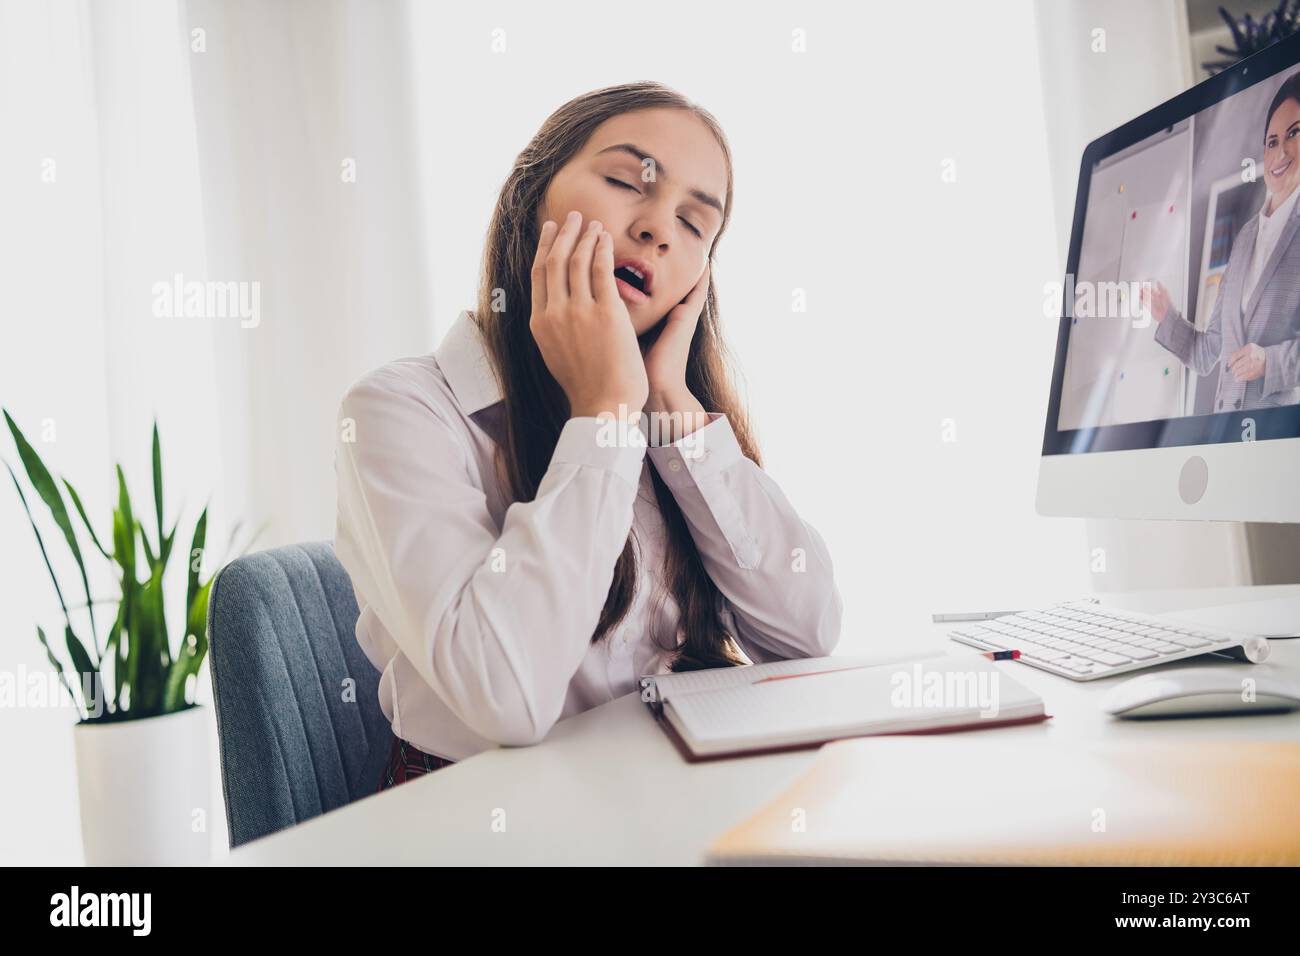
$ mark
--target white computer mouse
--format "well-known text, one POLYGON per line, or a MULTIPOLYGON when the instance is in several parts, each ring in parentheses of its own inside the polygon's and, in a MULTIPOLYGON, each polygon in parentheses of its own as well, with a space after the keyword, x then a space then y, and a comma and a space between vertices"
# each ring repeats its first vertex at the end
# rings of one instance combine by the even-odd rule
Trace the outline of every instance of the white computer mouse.
POLYGON ((1256 713, 1279 713, 1300 708, 1300 683, 1273 675, 1257 675, 1244 668, 1228 666, 1177 669, 1164 672, 1153 672, 1127 680, 1111 689, 1102 703, 1103 710, 1116 717, 1129 718, 1165 717, 1205 714, 1256 713))

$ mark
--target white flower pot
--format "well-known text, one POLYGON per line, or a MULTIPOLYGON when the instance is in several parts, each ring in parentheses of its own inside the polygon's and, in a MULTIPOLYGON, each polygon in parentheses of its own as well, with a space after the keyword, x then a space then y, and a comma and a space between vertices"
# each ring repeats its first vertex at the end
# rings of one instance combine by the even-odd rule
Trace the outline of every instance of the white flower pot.
POLYGON ((77 723, 74 734, 85 862, 89 866, 160 865, 200 865, 209 861, 208 815, 209 780, 207 708, 195 706, 172 714, 103 724, 77 723))

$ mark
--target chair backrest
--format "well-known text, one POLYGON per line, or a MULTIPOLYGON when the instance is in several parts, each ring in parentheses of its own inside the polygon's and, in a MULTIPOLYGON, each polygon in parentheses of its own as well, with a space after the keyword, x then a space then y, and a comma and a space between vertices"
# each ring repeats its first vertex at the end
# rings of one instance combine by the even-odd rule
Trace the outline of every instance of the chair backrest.
POLYGON ((354 639, 358 610, 350 580, 327 541, 276 548, 235 559, 216 575, 208 605, 209 661, 218 729, 222 782, 232 847, 311 818, 375 792, 393 740, 391 726, 378 705, 379 674, 354 639))

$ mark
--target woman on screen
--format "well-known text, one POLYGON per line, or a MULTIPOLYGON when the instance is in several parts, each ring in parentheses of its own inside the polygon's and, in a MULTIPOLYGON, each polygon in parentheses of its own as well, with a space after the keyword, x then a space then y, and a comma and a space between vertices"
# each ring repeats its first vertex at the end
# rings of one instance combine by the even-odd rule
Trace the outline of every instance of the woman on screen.
POLYGON ((1141 299, 1158 325, 1153 338, 1200 375, 1206 375, 1222 361, 1213 410, 1220 412, 1300 403, 1300 207, 1297 203, 1300 181, 1300 72, 1285 80, 1271 103, 1265 122, 1263 170, 1267 197, 1259 213, 1245 224, 1235 239, 1220 291, 1205 330, 1199 330, 1170 307, 1168 291, 1159 282, 1149 296, 1144 288, 1141 299))
POLYGON ((762 467, 750 423, 731 384, 710 265, 732 211, 732 166, 728 144, 715 118, 677 93, 652 82, 593 91, 559 107, 513 162, 488 227, 476 312, 462 311, 435 353, 392 361, 361 379, 345 395, 340 411, 336 553, 351 577, 361 610, 355 636, 382 676, 379 699, 395 735, 380 789, 498 746, 542 741, 556 721, 638 691, 640 675, 830 655, 838 640, 842 608, 827 547, 762 467))

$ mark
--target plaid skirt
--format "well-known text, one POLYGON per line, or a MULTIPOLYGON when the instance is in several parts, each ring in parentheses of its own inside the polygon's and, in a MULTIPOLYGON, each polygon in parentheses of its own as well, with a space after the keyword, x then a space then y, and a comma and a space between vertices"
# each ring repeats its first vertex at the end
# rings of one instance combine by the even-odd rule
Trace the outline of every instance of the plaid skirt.
POLYGON ((377 792, 381 792, 408 780, 450 765, 455 761, 425 753, 403 739, 395 736, 393 742, 389 760, 379 782, 377 792))

